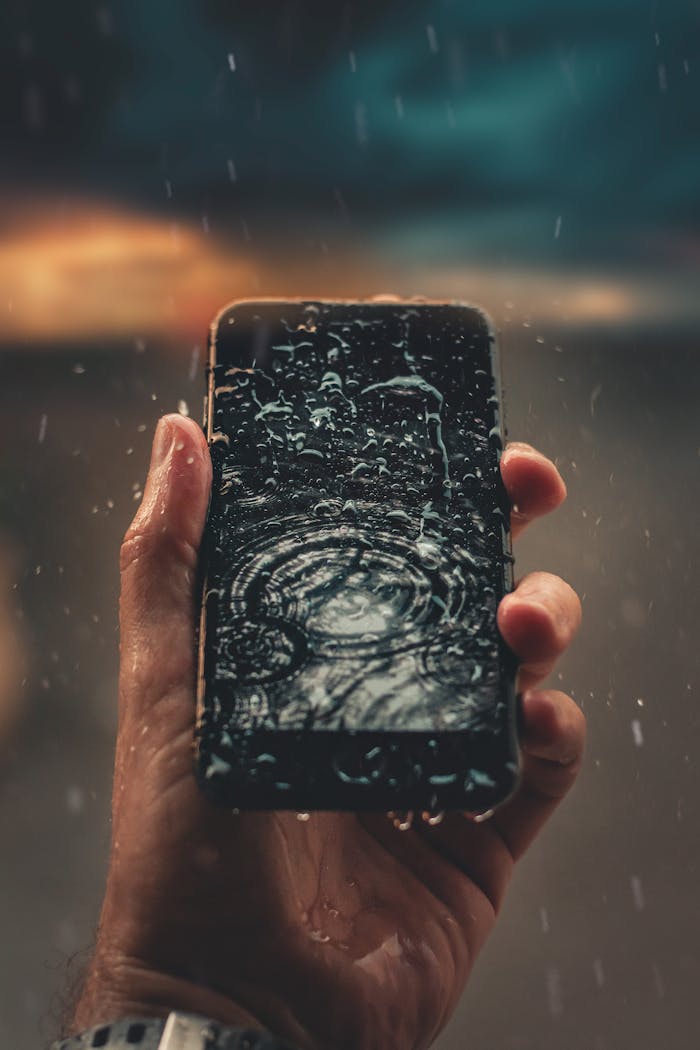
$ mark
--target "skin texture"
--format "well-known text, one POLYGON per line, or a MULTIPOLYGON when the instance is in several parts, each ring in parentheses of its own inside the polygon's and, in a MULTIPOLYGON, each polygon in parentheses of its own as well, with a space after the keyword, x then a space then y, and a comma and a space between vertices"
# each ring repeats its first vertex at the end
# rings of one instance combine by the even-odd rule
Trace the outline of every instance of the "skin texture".
MULTIPOLYGON (((578 597, 562 579, 541 571, 527 575, 498 608, 498 627, 521 661, 519 686, 524 690, 524 773, 519 793, 482 824, 454 811, 435 827, 419 821, 408 831, 397 830, 384 814, 316 813, 301 823, 293 812, 231 813, 214 808, 199 792, 192 774, 195 588, 197 553, 207 508, 212 468, 205 438, 194 421, 172 414, 159 421, 144 498, 122 546, 120 707, 113 794, 113 838, 107 886, 93 960, 69 1030, 74 1031, 124 1015, 166 1015, 171 1008, 194 1011, 227 1023, 267 1028, 305 1050, 417 1050, 429 1047, 452 1014, 477 955, 495 921, 515 863, 573 783, 582 760, 586 723, 576 704, 561 692, 535 689, 574 636, 582 616, 578 597)), ((513 536, 564 500, 567 490, 553 463, 528 446, 512 442, 503 453, 500 470, 513 503, 513 536)))

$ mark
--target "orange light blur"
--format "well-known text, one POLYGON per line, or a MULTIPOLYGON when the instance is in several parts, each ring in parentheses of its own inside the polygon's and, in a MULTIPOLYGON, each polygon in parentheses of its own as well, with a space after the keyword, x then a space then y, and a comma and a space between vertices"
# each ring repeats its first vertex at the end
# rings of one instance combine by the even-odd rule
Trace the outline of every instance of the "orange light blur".
POLYGON ((202 339, 211 318, 226 303, 238 297, 273 296, 360 298, 388 290, 405 298, 415 294, 480 303, 498 324, 531 319, 533 324, 575 324, 623 321, 678 310, 680 300, 654 284, 599 275, 592 277, 527 268, 510 270, 458 266, 417 270, 415 263, 398 267, 388 256, 359 248, 356 241, 289 259, 295 247, 259 250, 251 243, 244 254, 185 221, 174 222, 105 204, 77 199, 73 201, 6 201, 3 211, 4 238, 0 244, 0 282, 6 303, 0 302, 0 339, 4 344, 85 342, 94 339, 154 339, 165 343, 202 339))

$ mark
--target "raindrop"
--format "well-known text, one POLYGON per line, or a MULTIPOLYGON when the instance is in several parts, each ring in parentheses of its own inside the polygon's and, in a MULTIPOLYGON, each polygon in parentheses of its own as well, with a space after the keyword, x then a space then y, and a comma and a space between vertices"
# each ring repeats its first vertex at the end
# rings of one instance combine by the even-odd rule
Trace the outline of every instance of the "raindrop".
POLYGON ((340 189, 336 187, 333 190, 333 196, 339 208, 343 220, 347 222, 349 219, 349 213, 347 205, 343 195, 340 189))
POLYGON ((18 48, 20 55, 24 58, 30 57, 32 55, 34 48, 33 43, 33 39, 28 33, 20 33, 18 40, 18 48))
POLYGON ((25 94, 25 105, 27 121, 30 127, 37 129, 41 128, 44 122, 44 107, 42 95, 37 85, 33 84, 27 87, 25 94))
POLYGON ((310 813, 305 811, 297 812, 296 819, 301 822, 308 822, 310 819, 310 813))
POLYGON ((561 1014, 563 1010, 561 992, 561 979, 559 970, 554 967, 550 967, 547 971, 546 978, 548 1003, 551 1015, 557 1015, 561 1014))
POLYGON ((104 6, 97 7, 96 15, 99 31, 105 37, 112 35, 114 26, 112 13, 108 7, 104 6))
POLYGON ((645 904, 643 889, 640 878, 637 876, 632 876, 630 880, 630 884, 635 907, 639 911, 644 910, 645 904))
POLYGON ((656 963, 652 963, 652 970, 655 988, 658 998, 664 998, 665 994, 665 985, 659 969, 656 963))
POLYGON ((178 412, 182 415, 189 416, 189 408, 187 402, 183 399, 178 400, 178 412))
POLYGON ((365 102, 357 102, 354 107, 356 134, 358 144, 363 147, 367 145, 368 140, 367 123, 367 110, 365 102))
POLYGON ((195 345, 192 352, 188 377, 190 381, 194 381, 197 375, 201 351, 201 347, 199 345, 195 345))
POLYGON ((46 433, 48 416, 44 413, 41 417, 40 421, 38 437, 38 443, 43 443, 46 433))
POLYGON ((231 72, 236 72, 236 65, 234 53, 230 52, 227 54, 228 65, 231 72))
POLYGON ((591 417, 595 417, 596 403, 603 389, 602 384, 597 384, 591 392, 589 405, 591 417))
POLYGON ((66 798, 66 803, 68 811, 73 815, 77 815, 83 812, 85 805, 85 794, 82 788, 78 786, 72 786, 67 789, 66 798))

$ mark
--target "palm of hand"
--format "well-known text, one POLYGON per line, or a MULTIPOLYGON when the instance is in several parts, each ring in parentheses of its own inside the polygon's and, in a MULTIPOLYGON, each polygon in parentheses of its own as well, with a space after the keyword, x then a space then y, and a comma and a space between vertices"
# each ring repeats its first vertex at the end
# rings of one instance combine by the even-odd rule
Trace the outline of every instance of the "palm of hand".
MULTIPOLYGON (((192 792, 192 778, 182 779, 151 805, 141 808, 144 836, 131 836, 161 858, 157 881, 142 849, 126 857, 121 842, 119 863, 113 863, 113 878, 125 871, 134 896, 133 872, 142 871, 133 946, 122 945, 122 953, 143 968, 162 969, 164 948, 169 972, 212 990, 272 1030, 282 1033, 306 1050, 428 1047, 449 1016, 467 979, 471 962, 493 921, 495 911, 485 892, 425 840, 451 833, 446 826, 398 831, 383 814, 314 813, 304 822, 293 812, 230 813, 215 811, 192 792)), ((470 826, 479 838, 486 851, 493 847, 485 827, 470 826)), ((450 814, 447 823, 467 820, 458 814, 450 814)))
POLYGON ((132 750, 134 734, 145 735, 137 723, 122 726, 115 779, 114 843, 108 899, 130 901, 130 923, 119 924, 118 953, 131 970, 164 971, 220 995, 222 1008, 242 1009, 257 1022, 285 1035, 305 1050, 392 1048, 399 1050, 429 1046, 450 1015, 466 981, 472 961, 491 926, 513 862, 499 835, 487 823, 479 825, 454 812, 433 828, 418 820, 410 830, 399 831, 384 814, 316 812, 301 820, 294 811, 233 813, 215 808, 199 793, 192 776, 189 747, 181 747, 191 736, 192 694, 182 690, 151 707, 147 746, 132 750), (449 843, 459 838, 459 858, 449 843), (472 868, 481 886, 466 873, 472 868))
POLYGON ((231 989, 233 1001, 242 1002, 274 1030, 286 1032, 304 1050, 334 1047, 406 1049, 429 1046, 451 1013, 467 978, 471 957, 469 945, 476 921, 486 927, 493 919, 493 909, 476 885, 440 858, 416 831, 396 831, 384 814, 313 813, 307 822, 300 822, 294 813, 241 814, 247 826, 238 842, 250 835, 259 849, 262 833, 269 883, 261 894, 236 878, 241 895, 235 909, 245 909, 250 934, 243 959, 239 956, 240 926, 232 941, 233 949, 219 972, 240 972, 231 989), (244 986, 256 980, 255 997, 246 996, 244 986))

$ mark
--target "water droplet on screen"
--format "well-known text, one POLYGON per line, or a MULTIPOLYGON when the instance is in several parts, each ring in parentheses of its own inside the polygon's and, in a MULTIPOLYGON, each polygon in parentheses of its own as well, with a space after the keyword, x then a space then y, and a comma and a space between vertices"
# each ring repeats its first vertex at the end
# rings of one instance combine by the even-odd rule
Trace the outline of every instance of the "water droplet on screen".
POLYGON ((413 811, 407 811, 405 812, 396 812, 393 817, 393 826, 400 831, 407 831, 411 829, 413 822, 413 811))
POLYGON ((330 940, 330 936, 326 934, 319 930, 314 929, 309 932, 310 938, 315 941, 322 943, 326 943, 330 940))

